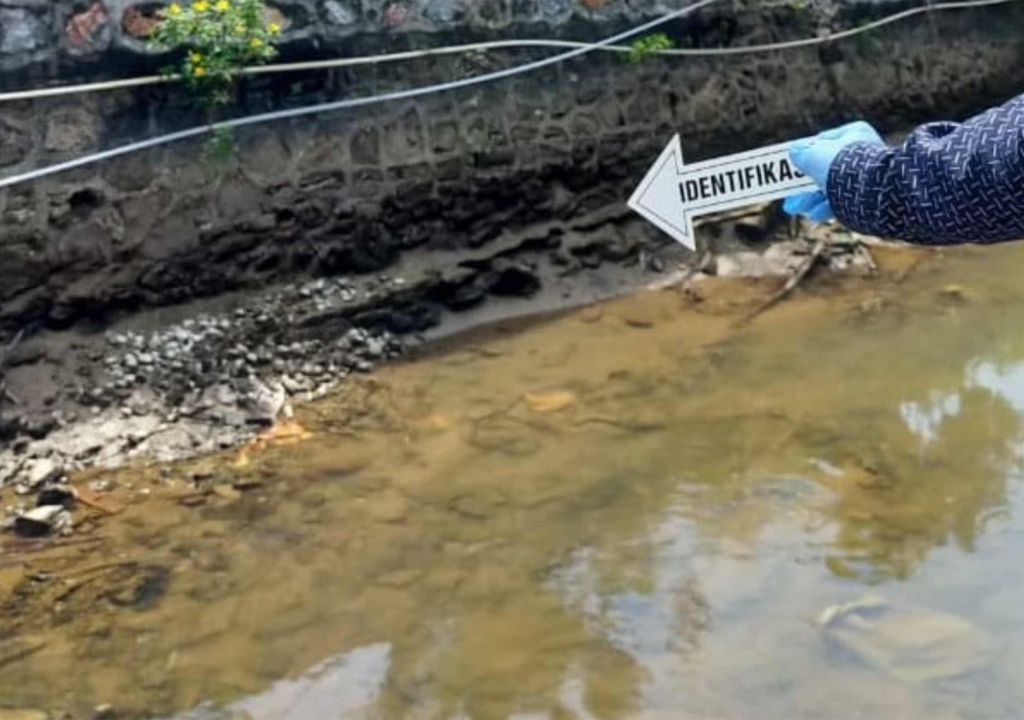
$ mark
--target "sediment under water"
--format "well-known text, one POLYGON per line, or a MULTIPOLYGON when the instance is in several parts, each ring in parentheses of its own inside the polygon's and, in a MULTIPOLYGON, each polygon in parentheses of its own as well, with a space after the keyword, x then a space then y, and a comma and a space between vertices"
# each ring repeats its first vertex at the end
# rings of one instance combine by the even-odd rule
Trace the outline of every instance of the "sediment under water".
POLYGON ((821 281, 744 327, 735 322, 769 292, 764 284, 728 281, 643 294, 521 327, 485 331, 356 383, 301 411, 290 431, 240 452, 177 465, 99 475, 113 484, 97 512, 63 545, 8 541, 0 555, 0 707, 63 711, 87 718, 97 704, 110 703, 123 717, 179 716, 206 702, 202 717, 303 718, 621 718, 1013 715, 1024 700, 1024 502, 1020 490, 1024 436, 1024 245, 943 253, 885 251, 879 278, 821 281))

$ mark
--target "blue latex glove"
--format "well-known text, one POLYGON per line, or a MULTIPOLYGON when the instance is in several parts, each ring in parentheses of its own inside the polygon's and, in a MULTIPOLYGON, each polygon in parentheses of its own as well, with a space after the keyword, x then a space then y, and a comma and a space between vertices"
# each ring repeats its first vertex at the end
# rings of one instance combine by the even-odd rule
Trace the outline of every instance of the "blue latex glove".
POLYGON ((884 144, 883 140, 877 131, 869 124, 863 121, 857 121, 821 133, 811 138, 795 142, 790 149, 790 159, 797 168, 810 177, 819 185, 820 190, 792 196, 786 199, 782 208, 787 214, 805 216, 813 222, 824 222, 835 218, 825 192, 831 166, 841 150, 851 144, 861 142, 884 144))

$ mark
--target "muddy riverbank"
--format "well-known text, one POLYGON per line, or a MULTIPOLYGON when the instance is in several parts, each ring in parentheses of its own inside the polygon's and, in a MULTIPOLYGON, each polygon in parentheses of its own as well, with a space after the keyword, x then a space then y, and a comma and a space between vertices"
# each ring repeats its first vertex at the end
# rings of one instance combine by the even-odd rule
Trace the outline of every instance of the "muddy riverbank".
POLYGON ((949 251, 871 248, 879 270, 871 277, 822 273, 754 323, 740 322, 777 290, 779 281, 718 278, 641 294, 528 323, 503 323, 424 348, 369 377, 355 377, 245 448, 187 462, 82 473, 74 536, 44 540, 3 536, 0 567, 4 631, 0 643, 0 706, 87 719, 99 709, 120 717, 280 718, 330 707, 333 717, 636 717, 781 716, 999 714, 1017 701, 1019 494, 1018 291, 1019 246, 949 251))
MULTIPOLYGON (((118 317, 63 331, 47 331, 15 340, 6 359, 6 396, 0 408, 4 445, 0 452, 0 485, 15 486, 27 496, 67 473, 89 467, 115 467, 131 459, 169 461, 236 446, 290 414, 294 401, 318 398, 351 375, 365 373, 411 346, 510 316, 557 312, 650 286, 713 274, 756 277, 786 275, 799 265, 814 241, 809 235, 787 240, 790 227, 771 208, 739 218, 714 221, 704 227, 719 252, 694 261, 681 247, 639 226, 635 216, 605 217, 539 229, 535 235, 512 237, 476 253, 428 255, 397 264, 385 273, 326 278, 118 317)), ((831 265, 840 271, 851 264, 865 269, 866 255, 858 255, 847 234, 837 231, 831 265)))

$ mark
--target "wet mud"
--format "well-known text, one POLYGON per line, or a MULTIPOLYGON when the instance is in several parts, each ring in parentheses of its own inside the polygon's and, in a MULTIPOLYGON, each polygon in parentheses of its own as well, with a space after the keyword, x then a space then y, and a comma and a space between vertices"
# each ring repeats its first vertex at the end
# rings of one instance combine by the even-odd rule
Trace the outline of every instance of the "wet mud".
POLYGON ((1024 360, 1016 266, 1023 250, 1011 246, 941 253, 874 248, 879 273, 869 278, 822 276, 750 323, 740 322, 778 283, 721 278, 647 293, 530 323, 504 323, 435 346, 306 406, 243 449, 182 463, 83 474, 74 535, 55 539, 5 538, 0 563, 0 696, 10 709, 90 718, 99 708, 120 717, 275 718, 307 716, 412 718, 805 716, 866 715, 1008 715, 1019 705, 1020 550, 1021 364, 1024 360))

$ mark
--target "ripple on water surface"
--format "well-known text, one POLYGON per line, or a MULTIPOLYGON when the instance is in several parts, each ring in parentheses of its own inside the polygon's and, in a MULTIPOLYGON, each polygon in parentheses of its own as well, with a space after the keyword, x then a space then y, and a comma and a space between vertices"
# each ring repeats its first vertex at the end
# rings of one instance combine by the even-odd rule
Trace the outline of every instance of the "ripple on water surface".
MULTIPOLYGON (((0 633, 0 706, 86 713, 107 702, 127 716, 294 718, 621 718, 1013 715, 1024 699, 1024 520, 1019 480, 1024 433, 1024 297, 1018 287, 1024 248, 1007 247, 934 256, 907 278, 846 282, 791 299, 746 328, 734 323, 759 291, 739 282, 708 285, 703 303, 675 290, 645 294, 510 331, 481 333, 433 355, 386 370, 299 414, 313 436, 216 462, 214 483, 244 482, 245 491, 213 493, 198 505, 161 491, 92 529, 102 553, 68 548, 0 556, 6 630, 0 633)), ((164 470, 173 479, 193 471, 185 464, 164 470)))

